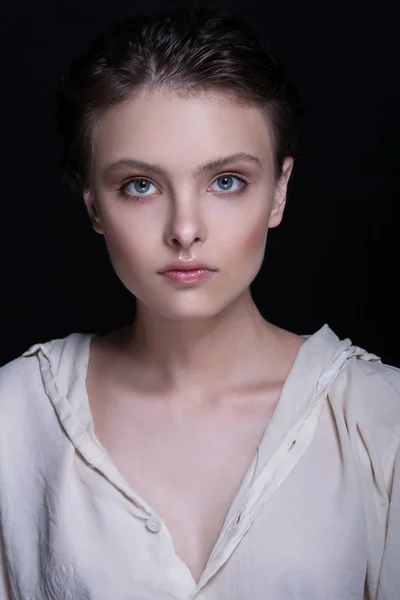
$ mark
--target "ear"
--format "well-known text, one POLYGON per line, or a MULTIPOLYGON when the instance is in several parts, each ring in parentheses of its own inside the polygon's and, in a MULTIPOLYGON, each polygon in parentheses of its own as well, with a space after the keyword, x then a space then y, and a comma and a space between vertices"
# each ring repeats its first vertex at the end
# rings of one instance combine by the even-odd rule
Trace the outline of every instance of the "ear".
POLYGON ((284 159, 282 170, 282 173, 276 185, 274 196, 273 206, 270 215, 268 227, 273 228, 279 225, 283 217, 286 201, 288 183, 293 169, 293 158, 289 156, 284 159))
POLYGON ((88 190, 84 190, 83 194, 83 198, 89 215, 90 220, 95 231, 100 234, 104 234, 101 224, 100 218, 96 204, 94 194, 89 188, 88 190))

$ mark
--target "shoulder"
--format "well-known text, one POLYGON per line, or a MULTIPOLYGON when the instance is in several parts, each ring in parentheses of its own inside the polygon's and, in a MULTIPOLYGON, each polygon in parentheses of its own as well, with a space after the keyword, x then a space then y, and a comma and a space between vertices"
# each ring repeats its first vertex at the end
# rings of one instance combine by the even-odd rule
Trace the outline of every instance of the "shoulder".
POLYGON ((349 381, 350 391, 355 397, 358 418, 370 426, 386 428, 389 434, 391 430, 398 430, 400 435, 400 368, 383 363, 379 360, 363 360, 354 356, 349 362, 349 381))
POLYGON ((0 399, 11 392, 17 389, 28 391, 33 391, 32 385, 34 386, 35 382, 40 382, 40 367, 38 357, 39 352, 43 352, 48 356, 51 352, 52 346, 57 340, 51 340, 43 343, 37 343, 33 345, 19 356, 4 365, 0 369, 0 399))
POLYGON ((34 393, 39 386, 41 382, 39 366, 36 356, 27 356, 21 355, 0 368, 0 411, 4 408, 5 404, 10 405, 9 398, 14 400, 11 404, 14 404, 21 396, 34 393))
POLYGON ((388 486, 393 473, 396 456, 400 451, 400 368, 382 363, 379 358, 361 349, 359 355, 352 356, 347 362, 331 391, 331 399, 338 413, 342 414, 345 422, 349 438, 354 441, 358 456, 362 457, 362 462, 371 466, 376 481, 381 481, 383 485, 388 486))
POLYGON ((45 394, 46 383, 53 379, 61 380, 61 374, 65 372, 73 373, 74 360, 79 352, 84 346, 91 334, 72 333, 68 336, 34 344, 18 357, 0 367, 0 423, 7 415, 8 419, 12 413, 23 411, 27 403, 31 404, 36 398, 45 394))
POLYGON ((346 411, 353 411, 356 419, 375 426, 380 424, 384 427, 394 428, 396 424, 400 426, 400 368, 383 363, 378 356, 356 346, 351 346, 349 356, 334 383, 330 395, 334 397, 336 404, 341 406, 346 411))
POLYGON ((43 414, 44 398, 45 398, 39 363, 35 355, 27 356, 21 355, 0 368, 0 482, 4 486, 4 471, 8 469, 7 464, 11 457, 14 468, 21 459, 29 454, 33 455, 35 446, 32 436, 36 439, 41 436, 42 429, 38 425, 43 414))

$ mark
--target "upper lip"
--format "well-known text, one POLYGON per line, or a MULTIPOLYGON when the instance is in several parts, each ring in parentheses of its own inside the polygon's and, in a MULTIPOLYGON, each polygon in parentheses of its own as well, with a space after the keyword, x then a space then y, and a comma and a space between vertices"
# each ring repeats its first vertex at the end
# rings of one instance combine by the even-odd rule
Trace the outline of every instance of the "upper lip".
POLYGON ((162 273, 173 270, 178 270, 182 271, 191 270, 203 269, 205 270, 216 271, 217 269, 203 262, 195 261, 194 260, 188 261, 182 261, 178 260, 169 264, 158 272, 162 273))

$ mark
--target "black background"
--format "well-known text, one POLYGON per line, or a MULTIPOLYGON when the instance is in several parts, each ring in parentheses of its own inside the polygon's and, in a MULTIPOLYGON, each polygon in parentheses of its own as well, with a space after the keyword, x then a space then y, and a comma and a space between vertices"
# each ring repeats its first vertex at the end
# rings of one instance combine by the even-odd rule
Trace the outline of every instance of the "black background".
MULTIPOLYGON (((252 21, 296 78, 307 110, 300 152, 289 189, 287 206, 282 224, 269 232, 265 262, 252 288, 255 301, 266 319, 301 335, 313 333, 327 322, 340 338, 347 338, 381 357, 384 362, 400 366, 399 267, 400 260, 399 161, 399 57, 396 3, 303 0, 243 1, 234 3, 217 2, 213 4, 252 21)), ((113 272, 102 237, 93 232, 82 199, 74 195, 61 180, 57 167, 60 148, 53 117, 52 88, 73 57, 111 21, 143 9, 152 10, 182 5, 174 2, 96 1, 36 3, 25 1, 3 5, 1 12, 1 64, 2 166, 0 242, 1 260, 1 346, 0 365, 10 361, 34 343, 62 337, 74 331, 104 333, 132 320, 135 302, 113 272)))

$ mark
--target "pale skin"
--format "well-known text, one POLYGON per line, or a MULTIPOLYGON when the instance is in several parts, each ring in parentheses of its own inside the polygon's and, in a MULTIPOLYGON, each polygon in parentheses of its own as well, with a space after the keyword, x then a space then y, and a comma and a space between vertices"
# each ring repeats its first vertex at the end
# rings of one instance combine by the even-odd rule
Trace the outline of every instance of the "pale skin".
POLYGON ((170 532, 176 550, 197 583, 216 542, 233 499, 252 460, 304 338, 276 326, 262 317, 251 296, 250 285, 262 265, 268 229, 280 225, 294 159, 286 157, 280 178, 276 178, 274 167, 274 144, 268 119, 258 108, 241 105, 220 94, 186 97, 161 89, 143 92, 107 112, 100 120, 93 137, 90 183, 83 197, 95 232, 104 236, 112 264, 119 279, 137 299, 136 320, 131 325, 91 342, 87 389, 96 435, 132 488, 154 509, 170 532), (194 287, 177 287, 156 272, 176 258, 203 260, 219 270, 211 280, 194 287), (237 158, 197 174, 193 173, 207 162, 240 153, 254 158, 237 158), (134 160, 163 166, 165 173, 131 165, 134 160), (135 177, 148 183, 143 188, 131 181, 122 196, 117 188, 135 177), (223 188, 222 176, 230 176, 228 192, 223 188), (249 186, 242 185, 240 177, 247 179, 249 186), (123 159, 125 164, 112 167, 123 159))

